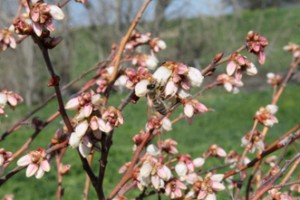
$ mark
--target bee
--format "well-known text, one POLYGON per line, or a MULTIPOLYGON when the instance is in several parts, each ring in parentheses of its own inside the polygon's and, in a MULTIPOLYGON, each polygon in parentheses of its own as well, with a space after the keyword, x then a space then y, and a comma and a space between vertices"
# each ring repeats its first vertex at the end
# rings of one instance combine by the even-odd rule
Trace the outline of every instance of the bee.
POLYGON ((151 101, 152 101, 153 107, 154 109, 162 115, 166 115, 168 112, 168 108, 166 104, 163 99, 164 99, 163 94, 162 96, 162 92, 164 88, 164 87, 157 83, 157 81, 152 81, 151 83, 147 85, 148 92, 148 96, 151 101))

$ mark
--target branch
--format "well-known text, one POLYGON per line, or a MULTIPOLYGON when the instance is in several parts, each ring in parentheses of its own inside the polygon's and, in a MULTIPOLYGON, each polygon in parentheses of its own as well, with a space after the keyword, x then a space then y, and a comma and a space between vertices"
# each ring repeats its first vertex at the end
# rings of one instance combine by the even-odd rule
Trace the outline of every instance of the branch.
POLYGON ((253 200, 257 200, 258 199, 270 189, 275 181, 278 180, 289 167, 290 165, 300 159, 300 153, 298 153, 293 159, 287 162, 286 163, 283 167, 280 172, 273 177, 271 178, 267 181, 261 186, 258 188, 256 192, 251 199, 253 200))

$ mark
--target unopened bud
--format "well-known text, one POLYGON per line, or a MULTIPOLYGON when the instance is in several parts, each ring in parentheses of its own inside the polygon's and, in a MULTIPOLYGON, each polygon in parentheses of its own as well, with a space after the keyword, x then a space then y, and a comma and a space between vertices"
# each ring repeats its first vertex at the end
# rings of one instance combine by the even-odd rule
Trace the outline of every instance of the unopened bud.
POLYGON ((221 59, 223 56, 223 52, 216 54, 216 56, 214 58, 213 63, 218 63, 221 59))

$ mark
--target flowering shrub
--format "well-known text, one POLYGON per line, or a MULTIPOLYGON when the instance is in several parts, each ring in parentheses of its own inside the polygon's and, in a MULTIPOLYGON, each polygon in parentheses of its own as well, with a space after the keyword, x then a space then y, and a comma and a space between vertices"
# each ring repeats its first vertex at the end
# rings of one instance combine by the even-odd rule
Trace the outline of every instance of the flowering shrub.
MULTIPOLYGON (((53 20, 61 20, 65 17, 59 5, 48 4, 42 0, 19 1, 22 12, 15 18, 12 25, 0 31, 0 47, 2 51, 16 47, 14 35, 30 36, 42 52, 50 76, 49 87, 54 87, 59 112, 55 113, 45 122, 37 118, 32 119, 34 133, 17 152, 11 152, 0 148, 0 186, 26 167, 26 177, 34 176, 39 180, 50 171, 51 161, 55 156, 58 180, 57 200, 63 196, 62 180, 69 170, 72 170, 70 165, 64 165, 61 161, 68 148, 73 148, 68 152, 75 154, 77 150, 82 163, 82 173, 86 173, 99 199, 126 199, 126 193, 130 190, 140 190, 139 200, 157 193, 159 200, 163 194, 170 199, 200 199, 213 200, 218 197, 218 192, 226 190, 236 199, 258 199, 264 197, 268 199, 293 199, 293 193, 285 192, 284 187, 291 186, 291 190, 299 192, 299 181, 289 181, 300 160, 299 152, 283 165, 284 153, 281 160, 267 156, 294 143, 300 136, 299 124, 268 145, 265 140, 268 130, 280 122, 276 116, 278 109, 277 102, 296 68, 300 63, 299 45, 291 44, 283 48, 294 53, 289 71, 285 77, 272 73, 267 73, 267 82, 273 86, 274 92, 270 104, 259 108, 253 117, 253 127, 241 139, 241 144, 244 148, 244 152, 226 151, 221 144, 211 144, 203 154, 194 158, 190 155, 179 151, 178 144, 173 138, 162 139, 161 135, 168 135, 179 120, 186 119, 192 123, 192 119, 200 115, 213 111, 198 99, 203 93, 218 86, 223 86, 227 92, 237 93, 243 85, 243 73, 253 76, 258 73, 257 67, 244 53, 254 53, 260 64, 264 64, 266 58, 264 50, 268 45, 268 40, 257 32, 251 31, 247 33, 245 44, 225 58, 222 53, 215 56, 207 67, 199 69, 180 62, 170 61, 160 62, 156 55, 168 47, 164 41, 147 33, 142 33, 134 29, 150 0, 145 1, 135 20, 120 44, 112 49, 108 61, 103 62, 93 78, 86 83, 79 92, 64 104, 60 86, 60 77, 55 73, 48 51, 57 46, 62 39, 53 37, 51 32, 55 30, 53 20), (135 103, 144 97, 146 101, 144 106, 149 108, 146 125, 132 138, 134 156, 119 169, 119 173, 124 175, 109 195, 103 185, 108 159, 115 135, 114 131, 129 121, 123 118, 123 109, 130 103, 135 103), (58 116, 61 116, 64 124, 55 133, 48 147, 42 147, 25 153, 36 136, 58 116), (128 93, 118 107, 110 105, 110 96, 113 89, 125 88, 128 93), (214 81, 203 86, 208 76, 214 74, 217 66, 225 63, 226 73, 217 75, 214 81), (226 165, 204 170, 204 167, 214 159, 223 160, 226 165), (92 167, 93 156, 100 154, 99 171, 97 175, 92 167), (17 159, 17 167, 11 171, 5 170, 17 159), (267 174, 260 170, 264 162, 269 166, 267 174), (247 186, 245 194, 239 194, 244 182, 247 186), (147 47, 145 52, 136 51, 141 46, 147 47), (180 116, 174 116, 176 111, 180 112, 180 116), (70 114, 65 110, 74 110, 70 114), (281 178, 280 184, 275 183, 281 178), (245 173, 249 168, 253 170, 245 173)), ((12 91, 2 90, 0 94, 0 115, 5 114, 5 106, 14 108, 24 99, 12 91)), ((17 129, 18 123, 1 137, 1 142, 17 129)), ((86 187, 83 192, 88 193, 90 187, 86 187)), ((12 199, 13 195, 8 195, 5 199, 12 199)), ((76 0, 80 3, 88 2, 76 0)))

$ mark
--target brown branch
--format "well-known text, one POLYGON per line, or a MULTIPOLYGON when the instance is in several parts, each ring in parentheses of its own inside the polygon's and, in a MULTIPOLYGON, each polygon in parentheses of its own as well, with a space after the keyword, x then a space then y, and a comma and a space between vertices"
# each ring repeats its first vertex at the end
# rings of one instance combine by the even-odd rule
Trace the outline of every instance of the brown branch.
MULTIPOLYGON (((54 93, 50 96, 43 102, 39 105, 33 110, 31 111, 22 118, 19 120, 3 133, 2 134, 0 137, 0 142, 2 141, 9 135, 20 128, 22 123, 23 123, 27 120, 37 112, 43 108, 51 101, 56 97, 56 94, 54 93)), ((80 75, 75 79, 63 86, 61 90, 63 91, 67 89, 79 81, 90 73, 104 66, 108 61, 107 60, 100 62, 96 63, 93 67, 87 70, 80 75)), ((55 115, 59 113, 60 112, 57 112, 52 115, 55 115)))
POLYGON ((12 177, 19 172, 25 168, 24 166, 20 167, 19 165, 18 167, 16 167, 7 174, 1 177, 0 180, 0 186, 3 184, 12 177))
POLYGON ((112 74, 110 78, 110 82, 114 81, 115 77, 116 79, 118 68, 119 68, 119 64, 123 53, 123 51, 127 42, 133 31, 137 25, 141 18, 144 12, 148 5, 151 1, 152 0, 145 0, 142 6, 136 16, 134 20, 131 24, 131 25, 123 39, 121 41, 118 51, 114 60, 114 69, 112 74))
MULTIPOLYGON (((90 183, 91 183, 90 179, 88 175, 86 175, 86 179, 85 184, 83 195, 83 200, 88 200, 89 198, 88 199, 89 195, 90 183)), ((89 154, 87 159, 90 166, 92 164, 92 162, 94 155, 94 150, 90 155, 89 154)))
POLYGON ((263 195, 271 188, 275 181, 277 181, 289 167, 291 165, 295 162, 300 159, 300 153, 298 153, 293 159, 287 162, 286 163, 280 171, 279 173, 272 177, 257 189, 255 194, 251 198, 251 200, 256 200, 260 198, 263 195))
POLYGON ((291 64, 290 68, 285 78, 281 84, 280 87, 274 97, 272 101, 272 105, 273 104, 275 105, 278 101, 283 92, 286 87, 288 82, 291 78, 295 72, 295 71, 297 67, 300 63, 300 58, 296 58, 291 64))
POLYGON ((112 131, 107 135, 103 134, 101 140, 101 156, 99 164, 100 165, 98 177, 98 187, 97 187, 100 193, 100 197, 99 200, 105 200, 105 197, 103 189, 103 181, 105 176, 105 172, 107 164, 107 161, 109 153, 110 148, 112 144, 113 131, 112 131))
POLYGON ((42 130, 58 116, 58 114, 57 113, 49 117, 47 121, 43 123, 41 127, 38 127, 28 140, 23 144, 23 146, 14 153, 9 160, 9 162, 5 164, 5 168, 9 166, 12 162, 14 160, 21 155, 24 151, 28 149, 30 145, 42 130))
POLYGON ((133 159, 132 159, 131 163, 126 172, 123 176, 119 182, 110 194, 108 199, 111 199, 116 196, 121 189, 124 185, 125 184, 129 181, 132 176, 133 171, 135 164, 136 163, 138 159, 140 154, 147 143, 151 135, 151 132, 147 132, 144 137, 143 141, 142 142, 138 147, 134 153, 133 159))
MULTIPOLYGON (((274 152, 292 143, 299 138, 300 138, 300 130, 297 134, 292 137, 288 143, 284 143, 280 142, 283 140, 277 140, 268 148, 260 154, 258 155, 256 155, 256 157, 250 161, 247 165, 239 166, 238 169, 233 170, 226 173, 225 172, 224 179, 225 179, 238 173, 254 166, 255 164, 256 163, 261 160, 265 157, 274 152)), ((298 127, 298 126, 299 125, 295 126, 298 127)), ((295 129, 295 128, 296 127, 292 128, 295 129)))
MULTIPOLYGON (((209 73, 210 72, 214 71, 215 67, 229 61, 229 60, 231 56, 231 55, 228 56, 216 62, 215 61, 214 59, 208 66, 206 66, 202 71, 201 69, 201 73, 203 76, 207 76, 209 73)), ((244 45, 242 46, 235 51, 236 52, 240 52, 246 49, 246 45, 244 45)))
POLYGON ((63 174, 61 174, 60 169, 61 164, 62 166, 61 160, 64 155, 66 152, 67 148, 66 147, 56 154, 56 164, 57 170, 58 184, 57 193, 56 191, 57 200, 61 200, 61 196, 62 197, 64 193, 64 188, 63 190, 62 184, 63 174))

